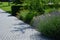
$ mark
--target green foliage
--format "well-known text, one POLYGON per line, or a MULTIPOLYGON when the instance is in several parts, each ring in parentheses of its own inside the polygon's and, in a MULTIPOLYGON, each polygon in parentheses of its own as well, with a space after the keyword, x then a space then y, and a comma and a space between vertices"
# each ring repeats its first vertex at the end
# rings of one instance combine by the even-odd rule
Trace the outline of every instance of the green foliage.
POLYGON ((43 6, 40 2, 40 0, 28 0, 25 2, 29 5, 26 7, 30 10, 34 10, 41 13, 42 15, 44 12, 43 6))
POLYGON ((24 21, 24 20, 26 16, 29 12, 29 10, 21 10, 19 14, 18 12, 18 15, 17 15, 19 19, 24 21))
POLYGON ((18 15, 15 13, 19 12, 20 8, 20 6, 13 6, 11 7, 12 11, 12 15, 14 16, 18 15))
POLYGON ((53 14, 49 16, 50 15, 47 15, 43 16, 46 18, 42 19, 44 18, 40 19, 40 20, 39 27, 38 25, 37 30, 44 34, 45 35, 49 37, 56 37, 56 38, 60 37, 60 14, 57 15, 53 14))
POLYGON ((30 24, 31 20, 32 22, 33 17, 37 15, 37 12, 33 11, 30 11, 26 16, 24 20, 25 22, 30 24))
POLYGON ((0 8, 9 13, 11 13, 11 6, 15 4, 11 4, 11 2, 9 7, 8 2, 2 2, 2 4, 0 4, 0 8), (7 9, 8 9, 8 10, 7 11, 7 9))
POLYGON ((14 0, 14 3, 17 4, 21 4, 22 2, 22 0, 14 0))

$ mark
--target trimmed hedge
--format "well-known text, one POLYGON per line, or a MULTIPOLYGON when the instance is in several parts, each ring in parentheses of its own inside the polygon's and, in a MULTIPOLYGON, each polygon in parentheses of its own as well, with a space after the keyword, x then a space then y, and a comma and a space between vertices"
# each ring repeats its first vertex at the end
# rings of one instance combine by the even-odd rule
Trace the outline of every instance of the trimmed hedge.
POLYGON ((16 5, 17 6, 13 5, 11 8, 12 12, 12 15, 15 16, 18 14, 15 14, 21 10, 20 8, 24 6, 16 5))

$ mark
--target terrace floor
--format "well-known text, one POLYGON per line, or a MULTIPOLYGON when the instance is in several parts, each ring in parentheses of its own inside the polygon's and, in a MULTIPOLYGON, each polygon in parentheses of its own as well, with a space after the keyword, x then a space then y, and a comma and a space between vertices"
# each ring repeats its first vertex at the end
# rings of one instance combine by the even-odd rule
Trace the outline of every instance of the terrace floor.
POLYGON ((12 16, 8 13, 7 13, 1 9, 0 10, 0 40, 51 40, 46 37, 42 36, 39 32, 32 28, 31 27, 31 26, 27 24, 22 21, 17 19, 16 17, 12 16))

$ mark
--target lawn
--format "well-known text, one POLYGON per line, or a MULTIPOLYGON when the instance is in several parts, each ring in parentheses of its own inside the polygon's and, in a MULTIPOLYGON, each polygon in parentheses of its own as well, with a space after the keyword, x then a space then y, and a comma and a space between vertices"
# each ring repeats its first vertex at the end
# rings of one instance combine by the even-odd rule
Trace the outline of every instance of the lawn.
POLYGON ((11 8, 12 4, 11 2, 9 7, 8 2, 2 2, 2 4, 0 4, 0 8, 6 11, 7 12, 11 13, 11 8))

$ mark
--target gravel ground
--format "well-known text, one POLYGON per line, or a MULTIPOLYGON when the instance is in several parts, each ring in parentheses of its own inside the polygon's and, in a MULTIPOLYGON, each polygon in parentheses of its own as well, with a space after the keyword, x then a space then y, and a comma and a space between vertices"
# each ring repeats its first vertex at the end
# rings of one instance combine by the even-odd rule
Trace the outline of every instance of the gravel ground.
POLYGON ((32 28, 31 27, 31 26, 27 24, 22 21, 17 19, 16 17, 12 16, 1 9, 0 10, 0 40, 51 40, 49 39, 48 38, 41 35, 41 33, 32 28))

